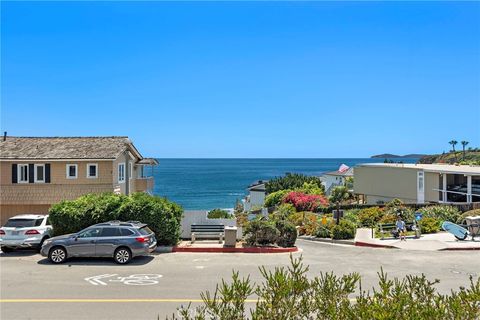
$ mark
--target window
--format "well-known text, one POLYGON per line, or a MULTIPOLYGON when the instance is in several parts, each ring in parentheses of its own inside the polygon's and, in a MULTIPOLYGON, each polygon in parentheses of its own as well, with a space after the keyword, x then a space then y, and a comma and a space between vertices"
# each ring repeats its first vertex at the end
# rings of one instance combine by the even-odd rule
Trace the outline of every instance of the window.
POLYGON ((35 164, 34 169, 35 167, 34 176, 35 183, 44 183, 45 181, 45 165, 43 164, 35 164))
POLYGON ((67 164, 66 167, 66 175, 67 179, 76 179, 77 177, 77 165, 75 164, 67 164))
POLYGON ((120 232, 119 228, 115 227, 104 227, 100 236, 103 237, 113 237, 120 236, 120 232))
POLYGON ((125 163, 119 163, 118 166, 118 181, 119 183, 123 183, 125 180, 125 163))
POLYGON ((96 164, 87 164, 87 178, 97 178, 98 176, 98 165, 96 164))
POLYGON ((21 183, 28 183, 29 173, 29 168, 28 164, 19 164, 18 167, 18 182, 21 183))
POLYGON ((418 191, 420 192, 424 192, 424 173, 422 172, 418 172, 418 191))
POLYGON ((129 164, 129 180, 132 179, 133 173, 133 164, 131 161, 129 164))
POLYGON ((90 228, 78 234, 79 239, 80 238, 84 238, 97 237, 99 236, 102 229, 103 228, 90 228))
POLYGON ((25 219, 19 218, 21 219, 9 219, 5 225, 5 227, 12 227, 17 228, 30 227, 39 226, 41 223, 42 219, 25 219), (38 223, 38 220, 40 220, 40 223, 38 223))
POLYGON ((130 236, 134 235, 134 232, 129 229, 123 228, 120 229, 121 233, 121 236, 130 236))

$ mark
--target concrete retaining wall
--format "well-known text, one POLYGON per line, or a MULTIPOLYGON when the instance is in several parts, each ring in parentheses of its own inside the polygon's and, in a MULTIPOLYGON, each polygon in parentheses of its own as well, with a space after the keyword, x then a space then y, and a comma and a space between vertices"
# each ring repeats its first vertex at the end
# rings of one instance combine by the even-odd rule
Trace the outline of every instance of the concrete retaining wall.
MULTIPOLYGON (((181 239, 191 239, 191 224, 216 225, 233 226, 237 226, 236 219, 207 219, 207 211, 197 210, 185 210, 183 216, 181 223, 181 239)), ((237 235, 237 239, 242 239, 242 228, 238 226, 237 235)))

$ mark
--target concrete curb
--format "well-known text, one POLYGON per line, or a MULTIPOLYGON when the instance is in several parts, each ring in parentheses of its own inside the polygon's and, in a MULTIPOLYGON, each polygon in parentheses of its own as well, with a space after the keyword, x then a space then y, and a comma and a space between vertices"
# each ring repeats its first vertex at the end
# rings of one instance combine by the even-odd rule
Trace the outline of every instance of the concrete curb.
POLYGON ((188 247, 179 247, 175 246, 172 248, 172 252, 177 252, 206 253, 285 253, 296 252, 299 250, 298 247, 286 248, 257 247, 239 248, 232 248, 228 247, 220 248, 202 248, 196 247, 197 248, 188 247))
POLYGON ((173 249, 173 247, 171 246, 158 246, 155 251, 157 253, 171 253, 173 249))
POLYGON ((354 245, 355 243, 353 239, 351 240, 337 240, 326 238, 320 238, 309 236, 299 236, 298 239, 312 241, 325 243, 334 244, 350 245, 354 245))
POLYGON ((438 250, 439 251, 454 251, 471 250, 480 250, 480 247, 460 247, 456 248, 446 248, 438 250))
POLYGON ((362 242, 357 241, 353 244, 356 246, 363 247, 380 248, 396 249, 400 249, 399 248, 389 245, 376 244, 372 243, 362 242))

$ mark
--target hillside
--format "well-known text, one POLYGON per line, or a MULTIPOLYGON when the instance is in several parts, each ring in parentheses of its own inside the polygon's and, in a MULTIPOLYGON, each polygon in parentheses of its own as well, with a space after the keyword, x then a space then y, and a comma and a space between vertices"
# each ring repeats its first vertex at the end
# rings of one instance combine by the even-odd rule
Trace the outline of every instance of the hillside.
POLYGON ((448 163, 452 164, 456 163, 465 164, 473 164, 480 165, 480 151, 477 150, 473 151, 466 151, 465 157, 463 156, 463 152, 461 151, 445 153, 446 154, 431 155, 425 156, 419 159, 418 163, 428 164, 437 163, 448 163))
POLYGON ((426 155, 420 154, 416 154, 398 155, 391 154, 385 153, 387 154, 383 154, 371 156, 371 158, 381 158, 385 159, 402 158, 421 158, 425 156, 426 155))

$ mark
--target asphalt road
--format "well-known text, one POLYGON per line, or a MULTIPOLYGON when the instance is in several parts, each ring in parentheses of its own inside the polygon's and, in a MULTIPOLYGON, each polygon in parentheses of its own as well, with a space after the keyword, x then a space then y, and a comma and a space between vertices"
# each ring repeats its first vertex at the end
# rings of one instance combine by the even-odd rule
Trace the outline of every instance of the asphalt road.
MULTIPOLYGON (((198 301, 201 291, 214 290, 215 286, 222 278, 229 279, 233 268, 244 275, 250 274, 253 280, 257 281, 261 279, 258 266, 272 267, 289 264, 289 254, 213 254, 179 253, 159 254, 149 257, 136 258, 130 265, 120 266, 107 259, 73 259, 62 265, 53 265, 39 255, 32 252, 19 252, 6 255, 2 253, 0 259, 1 290, 0 315, 1 320, 14 319, 151 319, 164 318, 175 313, 178 306, 198 301), (140 285, 137 278, 129 276, 136 274, 162 275, 160 278, 149 278, 148 284, 140 285)), ((408 274, 425 274, 431 279, 439 279, 438 290, 444 293, 469 283, 469 275, 480 276, 480 251, 430 252, 367 248, 332 245, 299 240, 297 244, 303 250, 293 256, 303 256, 305 263, 310 265, 310 274, 314 275, 322 271, 334 271, 339 274, 357 271, 362 275, 363 288, 372 287, 377 281, 377 273, 381 268, 393 277, 402 277, 408 274)))

